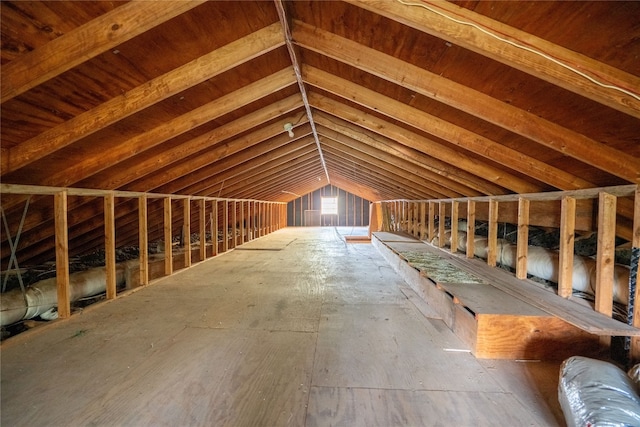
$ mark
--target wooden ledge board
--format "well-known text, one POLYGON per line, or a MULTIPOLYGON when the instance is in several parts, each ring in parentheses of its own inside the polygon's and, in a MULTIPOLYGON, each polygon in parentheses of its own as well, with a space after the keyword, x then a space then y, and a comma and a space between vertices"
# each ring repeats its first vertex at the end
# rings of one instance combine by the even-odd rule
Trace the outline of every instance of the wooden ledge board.
POLYGON ((476 315, 485 314, 527 316, 551 317, 550 314, 506 293, 499 289, 488 284, 468 283, 437 283, 441 288, 453 295, 459 304, 473 311, 476 315))
POLYGON ((367 243, 371 241, 371 240, 368 235, 345 235, 344 237, 346 242, 355 243, 367 243))
POLYGON ((384 243, 391 242, 398 242, 419 243, 423 243, 412 236, 408 234, 404 233, 380 232, 374 232, 373 235, 379 240, 384 243))
MULTIPOLYGON (((640 336, 640 329, 625 324, 568 299, 563 298, 551 292, 541 288, 533 282, 526 280, 518 279, 509 272, 488 266, 485 261, 478 259, 468 259, 461 254, 453 254, 448 250, 438 248, 407 235, 397 235, 393 233, 373 233, 376 238, 400 256, 397 250, 394 250, 389 242, 421 243, 425 250, 449 260, 452 264, 466 271, 484 278, 491 285, 539 309, 564 320, 568 323, 591 334, 607 336, 640 336), (378 234, 385 235, 378 238, 378 234), (404 240, 398 240, 401 236, 404 240), (381 237, 388 239, 384 241, 381 237), (397 237, 393 241, 393 236, 397 237)), ((418 246, 419 245, 411 245, 411 250, 416 251, 418 246)))
POLYGON ((640 329, 625 324, 595 311, 590 308, 559 296, 547 290, 543 289, 531 281, 518 279, 505 270, 489 267, 483 260, 463 258, 463 255, 452 254, 447 251, 425 244, 433 252, 448 259, 453 264, 460 268, 482 277, 488 281, 491 285, 503 291, 552 315, 556 316, 577 327, 592 334, 608 336, 640 336, 640 329))

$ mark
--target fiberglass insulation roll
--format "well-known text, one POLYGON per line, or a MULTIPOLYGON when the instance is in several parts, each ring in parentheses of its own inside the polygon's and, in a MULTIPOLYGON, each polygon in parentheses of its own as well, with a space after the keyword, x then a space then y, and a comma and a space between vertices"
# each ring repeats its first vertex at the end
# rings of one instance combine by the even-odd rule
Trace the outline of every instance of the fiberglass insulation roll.
POLYGON ((640 399, 633 383, 626 373, 610 363, 579 356, 573 356, 563 362, 560 371, 558 394, 561 407, 569 427, 578 426, 640 426, 640 399))

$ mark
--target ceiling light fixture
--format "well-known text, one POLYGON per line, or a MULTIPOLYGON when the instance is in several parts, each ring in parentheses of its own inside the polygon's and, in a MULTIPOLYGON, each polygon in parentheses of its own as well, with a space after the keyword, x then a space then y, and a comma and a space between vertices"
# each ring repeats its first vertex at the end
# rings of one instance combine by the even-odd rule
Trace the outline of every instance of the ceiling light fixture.
POLYGON ((285 123, 284 126, 284 130, 288 132, 289 137, 292 138, 294 137, 293 126, 291 123, 285 123))

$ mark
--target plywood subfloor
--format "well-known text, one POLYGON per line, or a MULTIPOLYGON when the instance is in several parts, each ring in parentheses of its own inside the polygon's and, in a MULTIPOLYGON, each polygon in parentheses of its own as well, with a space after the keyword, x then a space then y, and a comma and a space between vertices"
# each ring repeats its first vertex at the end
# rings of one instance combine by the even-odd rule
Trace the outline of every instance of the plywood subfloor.
POLYGON ((244 250, 236 250, 186 269, 135 293, 4 343, 1 350, 2 425, 55 426, 91 425, 216 426, 428 426, 563 425, 556 395, 558 364, 477 361, 441 320, 430 316, 429 306, 416 307, 410 290, 371 244, 348 245, 343 238, 349 231, 331 228, 288 228, 247 244, 244 250))

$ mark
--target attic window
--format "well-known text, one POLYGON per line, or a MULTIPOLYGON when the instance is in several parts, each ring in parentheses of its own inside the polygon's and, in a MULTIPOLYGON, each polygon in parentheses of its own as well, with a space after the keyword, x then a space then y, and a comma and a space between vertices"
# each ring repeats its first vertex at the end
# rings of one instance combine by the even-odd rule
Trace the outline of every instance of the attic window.
POLYGON ((338 215, 338 197, 321 197, 321 215, 338 215))

